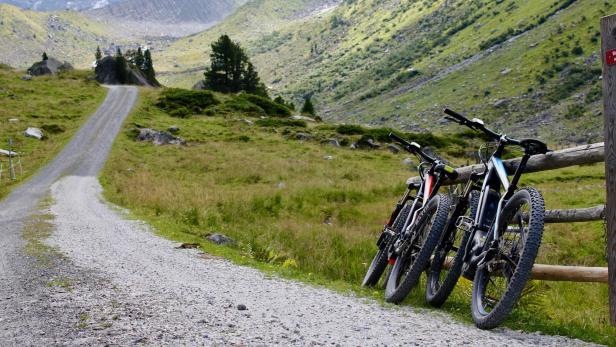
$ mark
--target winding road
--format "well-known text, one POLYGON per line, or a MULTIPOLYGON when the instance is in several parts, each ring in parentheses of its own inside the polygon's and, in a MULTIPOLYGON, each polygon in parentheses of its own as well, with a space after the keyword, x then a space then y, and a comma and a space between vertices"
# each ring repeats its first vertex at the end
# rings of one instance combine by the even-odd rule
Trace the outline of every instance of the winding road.
POLYGON ((298 346, 465 345, 485 346, 584 345, 581 341, 501 329, 487 332, 453 320, 445 314, 402 307, 384 306, 374 301, 335 293, 329 290, 267 276, 256 270, 240 266, 190 250, 177 249, 175 244, 154 235, 144 223, 127 219, 123 211, 104 202, 97 176, 107 157, 112 144, 137 97, 137 89, 130 87, 110 87, 107 99, 54 161, 0 203, 0 346, 57 345, 171 345, 298 346), (32 222, 38 218, 50 224, 50 232, 33 238, 42 227, 32 222))

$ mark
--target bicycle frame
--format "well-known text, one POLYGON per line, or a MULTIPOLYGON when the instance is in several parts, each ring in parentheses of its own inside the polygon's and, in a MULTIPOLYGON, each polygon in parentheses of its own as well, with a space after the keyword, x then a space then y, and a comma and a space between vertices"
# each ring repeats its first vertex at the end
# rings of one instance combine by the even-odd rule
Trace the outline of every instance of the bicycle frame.
MULTIPOLYGON (((471 240, 475 238, 475 233, 479 230, 487 233, 491 231, 493 234, 493 240, 498 240, 500 237, 498 227, 501 221, 501 212, 504 205, 517 190, 519 181, 523 171, 531 155, 525 153, 514 173, 510 182, 507 170, 501 158, 506 144, 506 137, 503 135, 499 141, 497 148, 491 157, 487 165, 485 177, 481 188, 477 213, 474 217, 473 234, 471 240), (499 193, 504 189, 505 193, 500 196, 493 216, 490 213, 490 202, 490 192, 493 191, 499 193)), ((470 253, 473 246, 473 242, 469 242, 466 249, 465 260, 469 260, 470 253)))

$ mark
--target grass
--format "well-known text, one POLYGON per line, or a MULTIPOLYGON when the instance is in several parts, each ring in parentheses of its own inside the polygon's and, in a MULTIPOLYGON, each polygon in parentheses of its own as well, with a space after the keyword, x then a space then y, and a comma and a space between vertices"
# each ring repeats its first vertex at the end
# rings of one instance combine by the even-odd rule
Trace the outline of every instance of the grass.
POLYGON ((11 188, 30 177, 41 167, 55 156, 71 138, 87 118, 91 114, 98 108, 106 94, 106 90, 90 79, 90 72, 78 71, 47 77, 37 77, 30 81, 24 81, 19 78, 25 73, 12 70, 5 67, 0 67, 0 125, 0 148, 7 149, 7 142, 9 138, 13 139, 14 145, 13 149, 21 154, 21 160, 23 168, 23 176, 18 173, 16 182, 8 179, 8 159, 4 156, 0 157, 3 170, 0 182, 0 199, 7 195, 11 188), (29 127, 36 127, 44 129, 45 139, 41 141, 25 137, 22 133, 29 127))
MULTIPOLYGON (((102 175, 106 198, 132 210, 135 216, 152 224, 161 235, 180 242, 199 243, 206 252, 226 257, 240 264, 254 266, 268 272, 376 298, 383 296, 381 290, 363 290, 358 286, 374 251, 374 243, 392 206, 404 189, 404 181, 415 174, 402 163, 405 154, 394 155, 386 151, 355 151, 319 143, 322 139, 338 136, 335 125, 310 125, 301 132, 310 131, 315 139, 311 141, 295 141, 294 128, 279 124, 275 129, 249 125, 238 120, 246 114, 227 112, 212 112, 183 119, 173 118, 152 105, 158 100, 157 91, 144 90, 138 107, 127 122, 124 133, 118 139, 102 175), (180 135, 189 141, 189 145, 157 147, 133 141, 131 129, 134 123, 157 129, 165 129, 172 125, 180 126, 180 135), (216 247, 205 241, 204 236, 213 233, 223 233, 239 241, 237 248, 216 247)), ((569 336, 600 343, 614 344, 616 331, 608 325, 607 289, 605 285, 544 282, 533 282, 534 293, 526 297, 504 326, 512 328, 569 336)), ((593 206, 604 202, 604 167, 596 165, 564 169, 524 176, 524 184, 536 186, 545 193, 548 208, 593 206)), ((553 264, 605 266, 604 237, 601 223, 548 225, 538 262, 553 264)), ((443 309, 459 319, 470 323, 470 282, 463 280, 443 309)), ((406 304, 424 308, 423 289, 417 289, 408 299, 406 304)), ((461 145, 450 143, 439 149, 439 153, 459 153, 461 145)), ((453 158, 454 163, 465 163, 467 158, 453 158)), ((348 135, 352 141, 362 135, 348 135)), ((222 101, 229 97, 215 94, 222 101)))

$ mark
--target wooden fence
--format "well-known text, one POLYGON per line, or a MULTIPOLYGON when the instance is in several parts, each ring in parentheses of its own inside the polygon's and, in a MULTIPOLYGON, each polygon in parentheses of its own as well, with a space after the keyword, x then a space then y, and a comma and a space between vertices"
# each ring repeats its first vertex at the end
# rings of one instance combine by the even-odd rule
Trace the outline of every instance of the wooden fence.
MULTIPOLYGON (((608 283, 609 289, 609 300, 611 320, 611 324, 616 326, 616 14, 601 19, 602 50, 603 64, 603 84, 605 131, 605 142, 581 146, 560 150, 543 155, 532 156, 525 170, 526 173, 552 170, 573 166, 605 162, 606 178, 606 205, 577 209, 555 210, 547 210, 545 216, 545 223, 570 223, 606 220, 607 242, 606 252, 608 260, 608 268, 550 265, 536 264, 533 269, 532 278, 540 280, 608 283)), ((483 164, 462 167, 458 170, 460 174, 455 180, 449 180, 444 184, 451 185, 466 182, 474 170, 483 170, 483 164)), ((505 167, 511 175, 520 163, 520 158, 505 161, 505 167)), ((419 178, 414 178, 414 182, 419 182, 419 178)))

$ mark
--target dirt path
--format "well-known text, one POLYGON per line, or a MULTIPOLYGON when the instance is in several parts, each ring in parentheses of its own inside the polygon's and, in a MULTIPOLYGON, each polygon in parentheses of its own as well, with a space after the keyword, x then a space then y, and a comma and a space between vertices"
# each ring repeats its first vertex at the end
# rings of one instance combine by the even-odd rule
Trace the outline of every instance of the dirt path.
POLYGON ((575 345, 581 342, 563 338, 519 333, 503 329, 487 332, 454 321, 446 315, 437 312, 416 310, 410 307, 384 307, 374 302, 276 278, 269 278, 256 270, 234 265, 224 260, 202 257, 196 251, 176 249, 173 243, 153 235, 145 224, 126 219, 122 211, 104 202, 100 195, 102 190, 96 177, 122 121, 135 100, 136 89, 113 88, 105 103, 62 154, 36 178, 22 187, 0 205, 0 210, 14 212, 1 214, 2 256, 0 295, 0 345, 282 345, 286 346, 327 345, 358 346, 385 345, 474 345, 478 346, 575 345), (50 185, 53 202, 40 212, 49 225, 49 234, 39 235, 41 240, 51 247, 42 251, 45 256, 24 252, 33 242, 31 237, 22 238, 23 225, 30 236, 27 219, 50 185), (237 305, 245 305, 247 310, 239 310, 237 305))

